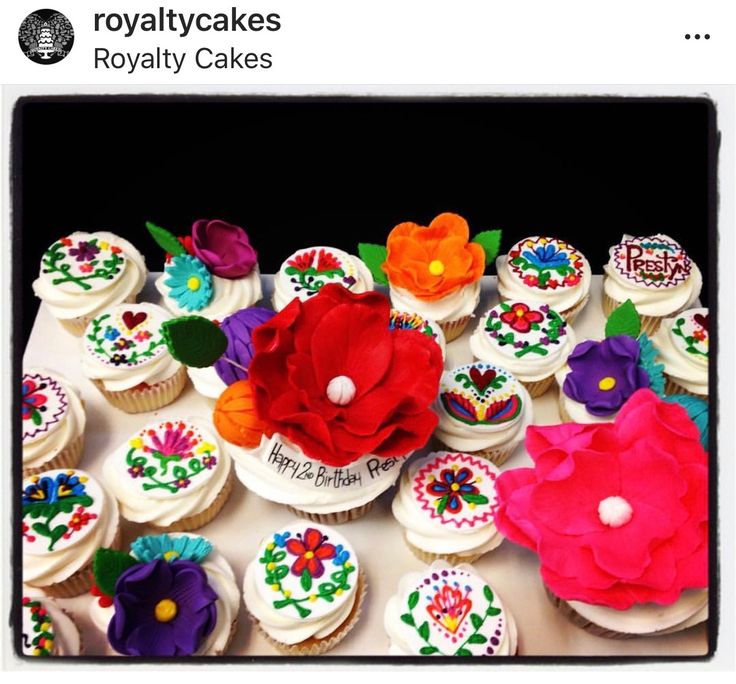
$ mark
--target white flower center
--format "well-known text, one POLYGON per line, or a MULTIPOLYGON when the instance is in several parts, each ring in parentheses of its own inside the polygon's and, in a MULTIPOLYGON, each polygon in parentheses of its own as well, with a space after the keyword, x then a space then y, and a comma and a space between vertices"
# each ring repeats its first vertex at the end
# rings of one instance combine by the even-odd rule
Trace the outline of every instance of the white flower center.
POLYGON ((600 501, 598 508, 598 513, 600 521, 604 524, 614 528, 620 527, 628 523, 631 519, 633 513, 633 509, 627 500, 619 496, 610 496, 600 501))
POLYGON ((344 406, 350 403, 356 395, 356 388, 351 378, 342 375, 332 378, 328 383, 326 392, 329 400, 334 404, 340 406, 344 406))

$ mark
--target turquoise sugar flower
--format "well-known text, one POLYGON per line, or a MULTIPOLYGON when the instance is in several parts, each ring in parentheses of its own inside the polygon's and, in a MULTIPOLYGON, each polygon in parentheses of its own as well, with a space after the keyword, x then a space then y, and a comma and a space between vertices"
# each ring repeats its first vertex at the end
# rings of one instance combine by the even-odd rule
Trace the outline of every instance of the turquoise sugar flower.
POLYGON ((194 537, 184 536, 173 538, 166 534, 161 535, 143 536, 135 540, 131 545, 131 549, 135 557, 142 562, 145 563, 160 559, 170 562, 176 560, 189 560, 200 564, 209 554, 212 550, 212 543, 201 537, 194 537))
POLYGON ((175 299, 179 306, 189 311, 198 311, 208 305, 214 293, 211 275, 202 261, 192 255, 180 255, 174 257, 166 267, 164 272, 170 277, 163 283, 170 288, 170 296, 175 299))

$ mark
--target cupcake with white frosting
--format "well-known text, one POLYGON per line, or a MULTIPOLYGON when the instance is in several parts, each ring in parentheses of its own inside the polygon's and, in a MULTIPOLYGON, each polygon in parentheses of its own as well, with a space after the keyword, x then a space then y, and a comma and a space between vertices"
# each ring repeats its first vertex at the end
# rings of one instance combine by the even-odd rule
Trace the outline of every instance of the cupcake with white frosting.
POLYGON ((94 570, 95 584, 93 594, 97 599, 90 605, 90 616, 96 627, 106 633, 110 651, 121 655, 153 657, 192 656, 217 656, 225 654, 236 631, 240 594, 234 573, 229 563, 205 537, 189 534, 163 534, 136 538, 127 554, 103 548, 95 555, 94 570))
POLYGON ((213 319, 220 319, 240 309, 252 306, 262 298, 262 289, 256 251, 252 246, 246 232, 240 227, 221 220, 200 219, 193 223, 190 236, 177 237, 165 229, 148 222, 147 227, 153 238, 167 252, 166 263, 162 274, 155 282, 156 288, 163 297, 164 306, 176 316, 194 314, 213 319))
POLYGON ((532 401, 526 389, 511 373, 490 363, 477 361, 442 373, 435 411, 440 418, 434 436, 449 449, 485 458, 499 466, 506 461, 523 439, 527 427, 532 423, 533 417, 532 401))
POLYGON ((374 280, 369 270, 359 258, 332 247, 317 246, 299 249, 284 261, 274 279, 274 290, 272 300, 273 307, 276 312, 281 311, 294 297, 304 302, 316 295, 324 285, 336 283, 357 294, 373 290, 374 280))
POLYGON ((55 242, 43 255, 39 276, 33 283, 33 290, 63 327, 76 336, 81 336, 91 319, 107 309, 123 302, 135 302, 138 294, 144 286, 147 272, 144 258, 131 243, 111 233, 102 231, 93 233, 75 232, 55 242))
POLYGON ((82 352, 82 371, 113 406, 129 413, 136 413, 155 410, 173 402, 185 387, 187 380, 186 366, 173 358, 168 349, 163 330, 164 323, 172 317, 161 307, 148 303, 121 305, 105 311, 91 321, 85 333, 82 352))
POLYGON ((707 400, 708 394, 709 335, 708 327, 709 319, 707 307, 688 310, 672 318, 664 320, 652 338, 652 342, 659 352, 659 361, 663 363, 666 383, 664 391, 668 394, 687 394, 707 400))
POLYGON ((657 234, 644 237, 623 236, 621 242, 610 248, 610 260, 604 267, 603 296, 603 310, 608 315, 623 302, 631 299, 641 317, 642 330, 651 335, 655 332, 664 318, 671 317, 690 308, 697 302, 702 286, 702 276, 698 267, 687 254, 681 245, 667 235, 657 234))
POLYGON ((532 236, 519 241, 509 250, 508 254, 499 256, 496 262, 498 274, 498 292, 502 301, 529 301, 547 304, 562 315, 568 322, 572 322, 588 302, 592 277, 590 265, 581 252, 564 240, 547 236, 532 236))
POLYGON ((107 488, 119 502, 121 514, 125 519, 169 531, 189 531, 203 526, 215 518, 226 502, 232 488, 231 461, 208 422, 202 419, 190 418, 183 420, 160 420, 147 424, 105 459, 103 472, 107 488))
POLYGON ((83 647, 81 635, 79 629, 71 616, 67 613, 51 598, 26 595, 22 597, 21 618, 22 652, 23 656, 40 657, 54 657, 77 656, 82 654, 83 647))
POLYGON ((255 557, 248 565, 244 576, 243 595, 245 605, 259 629, 277 650, 286 655, 319 655, 335 647, 343 640, 358 621, 366 591, 366 581, 357 556, 351 544, 337 531, 326 526, 302 521, 296 521, 267 536, 260 544, 255 557))
POLYGON ((24 479, 21 492, 22 572, 24 585, 42 590, 48 596, 67 598, 86 592, 90 587, 91 578, 90 573, 93 555, 99 546, 115 546, 119 540, 119 516, 116 502, 103 488, 99 482, 82 470, 49 470, 24 479))
POLYGON ((446 356, 446 343, 444 334, 438 324, 415 313, 404 312, 392 309, 390 314, 389 329, 410 330, 416 330, 432 338, 439 346, 444 360, 446 356))
POLYGON ((403 528, 407 546, 421 560, 428 564, 440 558, 454 565, 462 562, 471 563, 481 556, 497 547, 503 540, 494 523, 494 512, 496 505, 495 482, 499 470, 487 460, 465 454, 440 451, 414 461, 402 474, 399 490, 392 503, 392 514, 403 528))
POLYGON ((390 640, 388 654, 396 656, 511 656, 517 653, 517 628, 513 617, 491 586, 471 565, 464 563, 454 567, 441 559, 422 571, 408 573, 401 578, 397 592, 389 599, 384 612, 384 626, 390 640))
POLYGON ((76 389, 64 378, 57 373, 41 369, 32 368, 24 371, 22 382, 21 404, 22 412, 22 445, 23 477, 47 470, 61 468, 73 468, 78 464, 83 451, 86 414, 84 405, 76 389))
POLYGON ((542 396, 552 384, 555 372, 564 366, 567 357, 575 346, 575 337, 571 326, 557 311, 546 304, 508 301, 496 305, 482 316, 476 329, 470 339, 470 348, 475 358, 500 366, 509 371, 523 384, 532 398, 542 396))

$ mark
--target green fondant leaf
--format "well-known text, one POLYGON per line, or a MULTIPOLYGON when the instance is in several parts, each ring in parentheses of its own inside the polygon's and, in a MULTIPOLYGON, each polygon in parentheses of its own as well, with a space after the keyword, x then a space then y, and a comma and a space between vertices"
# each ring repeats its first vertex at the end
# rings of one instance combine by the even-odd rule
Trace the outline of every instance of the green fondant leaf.
POLYGON ((160 247, 174 256, 186 255, 187 251, 175 236, 167 230, 150 222, 146 222, 146 227, 153 238, 160 247))
POLYGON ((301 575, 300 582, 302 588, 305 592, 309 592, 312 586, 312 577, 309 571, 305 568, 301 575))
POLYGON ((388 285, 388 279, 380 266, 386 261, 387 255, 387 250, 385 246, 366 243, 360 243, 358 246, 359 255, 361 259, 369 269, 376 283, 384 285, 388 285))
POLYGON ((641 324, 639 315, 632 301, 628 299, 611 313, 606 323, 605 330, 606 337, 610 337, 620 335, 626 335, 637 339, 641 330, 641 324))
POLYGON ((431 646, 425 646, 421 648, 420 649, 420 654, 423 655, 431 655, 438 652, 439 648, 429 645, 431 646))
POLYGON ((413 617, 410 613, 406 613, 401 615, 400 618, 404 623, 410 626, 415 626, 415 622, 413 617))
POLYGON ((419 592, 415 591, 410 594, 408 600, 408 605, 410 610, 414 609, 418 603, 419 599, 419 592))
POLYGON ((688 415, 698 428, 700 433, 700 441, 703 448, 707 451, 709 447, 709 418, 708 403, 704 400, 688 395, 672 395, 662 398, 667 402, 679 404, 687 411, 688 415))
POLYGON ((646 333, 642 333, 639 339, 640 353, 639 366, 644 369, 649 378, 650 384, 650 389, 656 393, 659 397, 664 397, 665 385, 664 372, 664 365, 656 362, 658 352, 649 338, 646 333))
POLYGON ((427 621, 424 621, 417 630, 421 638, 426 641, 429 639, 430 631, 429 625, 427 621))
POLYGON ((481 644, 486 643, 487 639, 486 637, 480 634, 472 634, 468 639, 468 643, 473 644, 481 644))
POLYGON ((115 584, 120 575, 126 570, 134 565, 138 564, 137 560, 128 554, 108 548, 101 548, 96 551, 93 560, 93 571, 95 583, 101 592, 109 596, 113 596, 115 592, 115 584))
POLYGON ((225 335, 216 324, 203 317, 197 316, 189 316, 172 319, 164 322, 161 329, 164 340, 170 352, 175 359, 188 366, 200 368, 211 366, 219 359, 226 350, 228 341, 225 335))
POLYGON ((480 628, 483 623, 483 618, 479 615, 475 613, 471 613, 470 618, 474 629, 477 630, 480 628))
POLYGON ((501 230, 489 230, 478 233, 473 239, 472 242, 479 244, 482 246, 485 252, 486 266, 487 267, 493 264, 499 252, 501 237, 501 230))

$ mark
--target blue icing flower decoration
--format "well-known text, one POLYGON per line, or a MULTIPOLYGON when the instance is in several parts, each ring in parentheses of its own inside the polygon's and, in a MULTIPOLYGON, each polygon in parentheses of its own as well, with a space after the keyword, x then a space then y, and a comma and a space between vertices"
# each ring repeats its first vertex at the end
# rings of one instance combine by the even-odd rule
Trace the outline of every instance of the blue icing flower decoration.
POLYGON ((167 534, 138 537, 131 545, 131 549, 135 557, 143 563, 147 563, 156 560, 165 560, 169 562, 176 560, 187 560, 200 563, 212 552, 212 544, 202 537, 197 536, 193 537, 185 536, 173 538, 167 534))
POLYGON ((278 548, 283 548, 286 544, 286 542, 291 535, 291 533, 287 531, 282 534, 277 534, 279 533, 274 534, 274 542, 278 548))
POLYGON ((190 311, 196 311, 200 310, 209 304, 214 293, 213 288, 212 277, 203 262, 196 257, 189 255, 180 255, 174 257, 169 265, 165 269, 165 273, 170 277, 163 283, 170 288, 170 295, 180 307, 190 311))
POLYGON ((349 551, 345 550, 341 544, 338 544, 335 548, 336 555, 333 561, 334 564, 341 566, 345 564, 348 560, 350 556, 349 551))
POLYGON ((113 341, 118 338, 120 334, 119 330, 111 326, 107 326, 105 329, 104 336, 107 340, 113 341))
POLYGON ((76 474, 59 473, 54 480, 47 476, 41 477, 38 481, 27 486, 22 495, 22 505, 43 503, 50 504, 72 497, 80 497, 85 495, 85 486, 76 474))
POLYGON ((569 265, 570 261, 568 255, 563 251, 558 249, 552 244, 545 244, 547 245, 537 247, 533 250, 525 250, 522 256, 539 269, 551 269, 569 265))

